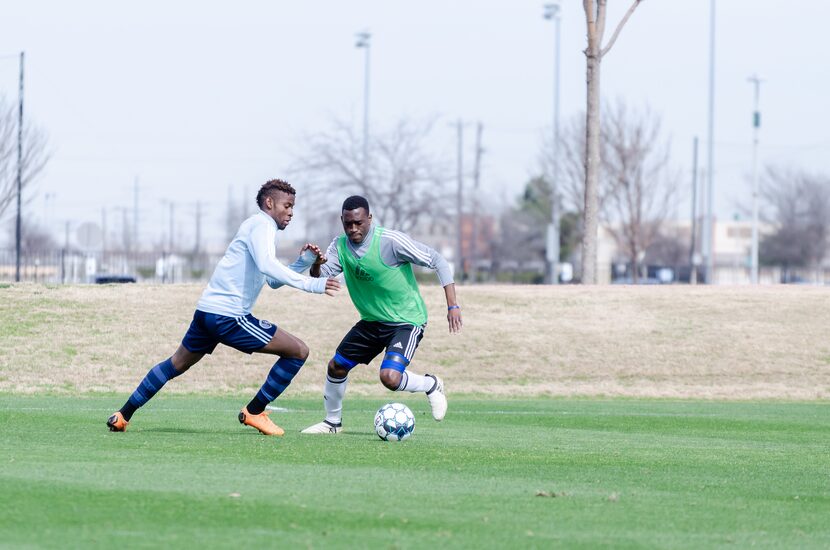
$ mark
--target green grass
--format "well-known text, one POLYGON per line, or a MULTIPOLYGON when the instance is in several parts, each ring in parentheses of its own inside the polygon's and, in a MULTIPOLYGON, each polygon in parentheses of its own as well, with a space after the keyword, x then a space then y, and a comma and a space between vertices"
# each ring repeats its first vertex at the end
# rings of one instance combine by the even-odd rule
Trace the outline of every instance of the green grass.
POLYGON ((195 547, 313 547, 317 548, 544 547, 825 547, 830 546, 830 409, 826 403, 754 403, 569 399, 503 400, 451 398, 448 418, 438 425, 429 418, 425 399, 406 396, 418 419, 414 437, 402 443, 382 443, 372 432, 371 419, 383 399, 347 399, 345 421, 349 431, 338 437, 301 436, 297 431, 321 418, 319 399, 282 398, 278 404, 290 410, 273 414, 288 433, 284 438, 266 438, 238 425, 235 416, 244 398, 160 395, 135 416, 127 434, 111 434, 103 427, 106 416, 125 396, 43 397, 0 394, 0 547, 169 547, 182 543, 195 547))

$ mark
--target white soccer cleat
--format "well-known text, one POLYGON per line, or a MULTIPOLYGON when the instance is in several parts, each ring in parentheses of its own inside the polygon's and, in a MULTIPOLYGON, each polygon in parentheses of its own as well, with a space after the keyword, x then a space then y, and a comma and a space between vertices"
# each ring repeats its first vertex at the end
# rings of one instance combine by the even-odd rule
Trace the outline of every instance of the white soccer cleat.
POLYGON ((333 424, 325 420, 321 422, 313 425, 301 431, 301 433, 306 434, 339 434, 342 430, 342 423, 333 424))
POLYGON ((430 404, 433 418, 437 421, 441 421, 445 416, 448 405, 444 389, 444 384, 442 379, 434 375, 426 374, 426 376, 429 376, 435 379, 435 385, 427 394, 428 399, 430 404))

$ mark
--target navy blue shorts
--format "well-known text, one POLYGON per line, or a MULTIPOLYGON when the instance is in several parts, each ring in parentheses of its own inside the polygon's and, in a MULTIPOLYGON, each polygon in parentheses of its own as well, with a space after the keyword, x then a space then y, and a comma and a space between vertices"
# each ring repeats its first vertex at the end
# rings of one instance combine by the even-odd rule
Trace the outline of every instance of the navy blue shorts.
POLYGON ((219 342, 249 354, 261 349, 268 344, 277 331, 277 326, 266 320, 260 320, 249 314, 245 316, 236 317, 224 316, 196 310, 189 328, 182 341, 182 345, 191 352, 211 354, 219 342))

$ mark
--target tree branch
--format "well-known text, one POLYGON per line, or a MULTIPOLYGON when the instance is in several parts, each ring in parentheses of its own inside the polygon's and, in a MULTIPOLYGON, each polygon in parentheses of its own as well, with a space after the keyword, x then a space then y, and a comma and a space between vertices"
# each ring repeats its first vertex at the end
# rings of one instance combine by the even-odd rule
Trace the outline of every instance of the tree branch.
POLYGON ((596 51, 600 53, 602 41, 604 35, 607 11, 607 0, 597 0, 597 18, 595 40, 596 38, 596 51))
POLYGON ((601 49, 600 53, 600 57, 603 57, 611 48, 614 44, 621 30, 635 10, 639 5, 642 0, 635 0, 631 6, 628 10, 623 18, 618 25, 607 46, 601 49))

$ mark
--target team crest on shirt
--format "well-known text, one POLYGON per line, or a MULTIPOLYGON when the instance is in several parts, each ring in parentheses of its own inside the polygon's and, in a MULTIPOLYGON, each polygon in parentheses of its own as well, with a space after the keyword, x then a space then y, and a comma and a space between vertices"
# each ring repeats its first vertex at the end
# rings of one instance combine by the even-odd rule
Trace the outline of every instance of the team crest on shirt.
POLYGON ((267 330, 268 329, 270 329, 273 325, 269 321, 265 320, 260 320, 259 323, 260 327, 267 330))

